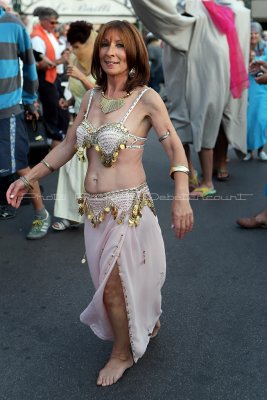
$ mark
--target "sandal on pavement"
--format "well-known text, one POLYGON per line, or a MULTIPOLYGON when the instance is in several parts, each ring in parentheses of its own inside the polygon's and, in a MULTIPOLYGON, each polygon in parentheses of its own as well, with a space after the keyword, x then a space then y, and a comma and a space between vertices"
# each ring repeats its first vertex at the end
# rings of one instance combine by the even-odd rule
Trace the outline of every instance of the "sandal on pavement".
POLYGON ((16 210, 11 207, 7 205, 8 206, 1 205, 0 208, 0 220, 5 220, 13 218, 16 216, 16 210))
POLYGON ((216 174, 216 178, 217 180, 222 182, 223 181, 228 181, 230 177, 230 175, 227 169, 226 169, 220 168, 222 169, 218 169, 216 174))
POLYGON ((53 230, 58 231, 63 231, 67 229, 76 228, 77 228, 81 225, 79 223, 75 223, 70 221, 66 219, 62 219, 62 220, 54 222, 52 225, 53 230))
POLYGON ((216 190, 212 187, 211 188, 207 187, 197 187, 191 192, 190 193, 190 197, 195 198, 205 198, 212 195, 216 194, 216 190))

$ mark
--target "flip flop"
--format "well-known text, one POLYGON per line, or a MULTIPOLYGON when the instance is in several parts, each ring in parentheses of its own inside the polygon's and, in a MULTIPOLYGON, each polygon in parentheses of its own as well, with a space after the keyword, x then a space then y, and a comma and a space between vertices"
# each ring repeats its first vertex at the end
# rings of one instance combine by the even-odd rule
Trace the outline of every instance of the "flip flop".
POLYGON ((77 228, 81 225, 78 223, 73 223, 66 219, 62 219, 62 220, 54 222, 52 225, 52 229, 56 231, 64 231, 64 230, 73 228, 77 228))
POLYGON ((199 188, 195 188, 191 193, 190 191, 190 197, 197 198, 204 198, 216 194, 216 190, 214 188, 202 187, 197 187, 199 188))
POLYGON ((228 181, 230 179, 230 175, 227 169, 218 169, 216 174, 216 178, 217 180, 222 182, 223 181, 228 181))

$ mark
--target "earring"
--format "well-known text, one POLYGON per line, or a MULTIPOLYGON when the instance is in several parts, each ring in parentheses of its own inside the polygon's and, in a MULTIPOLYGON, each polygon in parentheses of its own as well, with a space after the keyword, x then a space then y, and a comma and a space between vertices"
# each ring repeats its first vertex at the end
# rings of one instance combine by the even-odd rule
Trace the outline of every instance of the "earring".
POLYGON ((136 72, 135 68, 134 67, 132 68, 131 69, 128 74, 129 76, 129 78, 133 78, 136 72))

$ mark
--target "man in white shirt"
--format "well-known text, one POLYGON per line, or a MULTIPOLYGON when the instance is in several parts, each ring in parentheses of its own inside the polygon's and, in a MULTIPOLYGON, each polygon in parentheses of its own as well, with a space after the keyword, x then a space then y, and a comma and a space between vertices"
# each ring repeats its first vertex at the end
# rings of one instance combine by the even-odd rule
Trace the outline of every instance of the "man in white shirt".
POLYGON ((39 16, 39 23, 34 26, 31 36, 32 40, 32 46, 36 56, 38 77, 39 81, 39 95, 41 103, 42 103, 44 120, 48 131, 48 137, 52 139, 52 146, 63 139, 65 133, 68 127, 68 115, 66 110, 62 110, 58 105, 60 84, 57 77, 57 66, 61 65, 68 62, 69 52, 62 51, 60 44, 54 32, 57 24, 59 15, 55 10, 45 7, 39 7, 35 10, 35 14, 39 16))
POLYGON ((162 61, 165 79, 165 84, 170 116, 180 138, 184 144, 187 153, 190 172, 190 180, 195 189, 192 194, 196 197, 205 197, 216 193, 212 180, 213 166, 213 153, 217 138, 222 139, 220 146, 221 154, 217 153, 215 157, 218 180, 226 180, 230 176, 223 165, 226 161, 227 141, 239 152, 246 154, 246 128, 247 90, 244 89, 240 98, 234 98, 230 90, 230 55, 228 41, 225 34, 220 31, 213 21, 207 9, 208 5, 213 4, 224 10, 219 15, 226 12, 230 7, 234 14, 235 26, 243 54, 243 63, 248 62, 250 33, 250 11, 245 8, 242 1, 232 0, 218 0, 214 1, 196 0, 131 0, 132 6, 146 27, 164 42, 162 61), (197 175, 191 162, 189 146, 191 142, 199 155, 202 172, 201 181, 198 186, 197 175), (221 134, 222 125, 225 135, 221 134))

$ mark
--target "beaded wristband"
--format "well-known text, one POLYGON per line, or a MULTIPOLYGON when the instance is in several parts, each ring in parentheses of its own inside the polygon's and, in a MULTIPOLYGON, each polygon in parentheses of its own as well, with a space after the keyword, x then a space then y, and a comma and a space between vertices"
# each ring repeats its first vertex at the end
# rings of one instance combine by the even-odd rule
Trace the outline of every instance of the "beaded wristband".
POLYGON ((171 167, 170 172, 170 176, 173 180, 174 178, 174 173, 177 172, 181 172, 186 174, 189 175, 189 170, 186 166, 180 165, 175 166, 171 167))
POLYGON ((25 176, 21 176, 19 179, 22 181, 26 189, 27 188, 29 190, 33 190, 33 187, 30 183, 25 176))
POLYGON ((52 172, 56 171, 54 169, 47 161, 43 160, 39 163, 41 163, 47 167, 51 172, 52 172))

